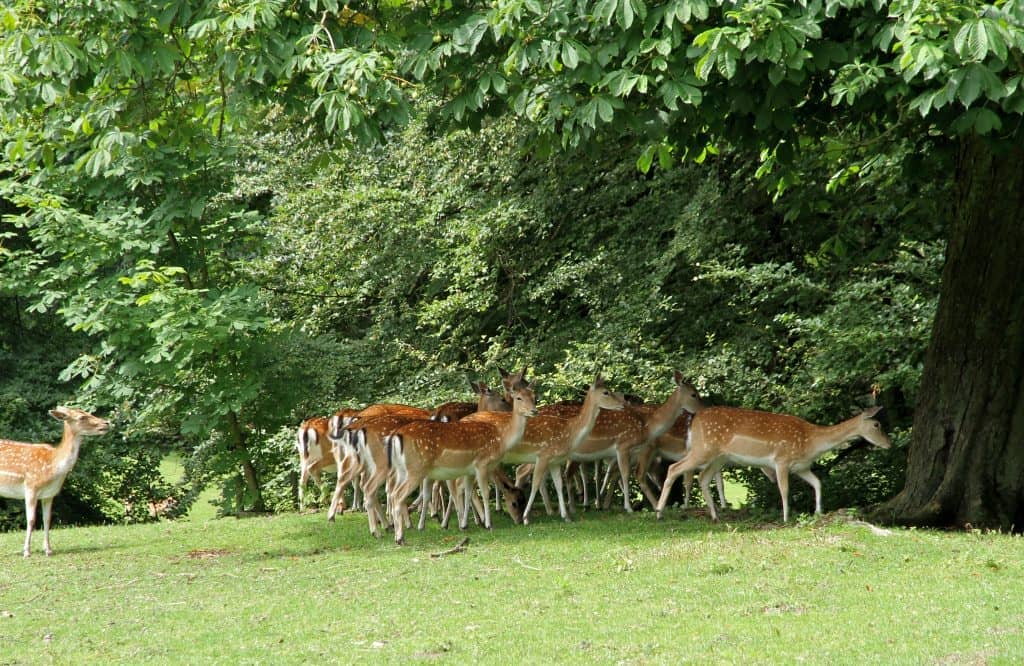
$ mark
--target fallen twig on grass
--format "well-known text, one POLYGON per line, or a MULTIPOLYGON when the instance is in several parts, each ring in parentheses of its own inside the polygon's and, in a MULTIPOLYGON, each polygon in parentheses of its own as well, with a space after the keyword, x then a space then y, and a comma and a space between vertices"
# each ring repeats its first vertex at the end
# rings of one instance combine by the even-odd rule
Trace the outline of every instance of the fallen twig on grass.
POLYGON ((869 528, 875 536, 892 536, 892 531, 888 529, 879 527, 865 521, 855 520, 850 522, 851 525, 861 526, 869 528))
POLYGON ((455 546, 445 551, 430 554, 430 558, 438 558, 464 551, 469 541, 469 537, 465 537, 462 541, 455 546))
POLYGON ((524 568, 536 571, 542 571, 539 567, 528 565, 523 562, 518 558, 513 558, 513 562, 518 564, 524 568))

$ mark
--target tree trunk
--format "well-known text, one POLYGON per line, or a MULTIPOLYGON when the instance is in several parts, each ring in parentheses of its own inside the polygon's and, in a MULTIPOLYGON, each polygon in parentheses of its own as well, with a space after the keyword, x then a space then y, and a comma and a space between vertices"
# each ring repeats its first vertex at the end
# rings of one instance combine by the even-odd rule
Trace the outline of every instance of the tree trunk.
POLYGON ((905 488, 896 497, 874 510, 876 520, 912 525, 997 528, 1024 531, 1024 151, 1019 147, 995 148, 978 138, 963 140, 958 157, 950 234, 937 311, 916 407, 905 488))
MULTIPOLYGON (((253 499, 253 512, 265 512, 265 506, 256 469, 249 457, 244 435, 235 412, 229 412, 228 417, 230 430, 234 445, 240 456, 243 476, 246 488, 253 499)), ((240 502, 237 509, 241 511, 245 509, 240 502)))

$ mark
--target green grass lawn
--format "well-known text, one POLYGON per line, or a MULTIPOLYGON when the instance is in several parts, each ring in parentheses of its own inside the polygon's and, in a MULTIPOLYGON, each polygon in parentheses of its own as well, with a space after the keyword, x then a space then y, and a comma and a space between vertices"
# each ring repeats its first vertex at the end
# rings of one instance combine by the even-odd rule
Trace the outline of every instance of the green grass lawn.
POLYGON ((434 559, 431 555, 453 547, 464 535, 431 525, 425 533, 410 531, 406 548, 370 537, 362 514, 346 514, 331 526, 323 513, 54 530, 54 557, 20 557, 22 533, 0 533, 0 663, 310 663, 314 662, 655 663, 813 662, 818 663, 1021 663, 1024 659, 1024 540, 1006 535, 897 530, 887 537, 837 518, 787 527, 738 522, 713 526, 697 515, 681 521, 677 509, 660 523, 651 514, 589 513, 573 525, 542 517, 525 529, 500 518, 492 533, 471 527, 466 551, 434 559))

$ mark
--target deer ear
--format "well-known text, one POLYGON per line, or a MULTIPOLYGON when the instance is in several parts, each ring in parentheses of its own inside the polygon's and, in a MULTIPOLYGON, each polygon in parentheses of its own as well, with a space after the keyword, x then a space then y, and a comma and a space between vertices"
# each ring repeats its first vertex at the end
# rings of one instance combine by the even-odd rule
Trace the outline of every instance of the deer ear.
POLYGON ((883 408, 882 406, 877 406, 866 409, 862 413, 863 418, 871 418, 877 415, 883 408))
POLYGON ((480 389, 477 382, 471 381, 469 383, 472 391, 477 394, 481 393, 480 389))
POLYGON ((62 406, 58 406, 49 412, 52 417, 59 420, 65 420, 70 417, 70 413, 66 407, 62 406))
POLYGON ((682 385, 684 382, 684 378, 681 372, 677 370, 673 370, 673 378, 677 386, 678 385, 682 385))
POLYGON ((499 367, 499 372, 500 374, 503 379, 509 377, 510 373, 506 370, 503 368, 499 367))
POLYGON ((595 377, 593 384, 596 387, 600 387, 604 386, 604 380, 600 372, 598 372, 595 377))

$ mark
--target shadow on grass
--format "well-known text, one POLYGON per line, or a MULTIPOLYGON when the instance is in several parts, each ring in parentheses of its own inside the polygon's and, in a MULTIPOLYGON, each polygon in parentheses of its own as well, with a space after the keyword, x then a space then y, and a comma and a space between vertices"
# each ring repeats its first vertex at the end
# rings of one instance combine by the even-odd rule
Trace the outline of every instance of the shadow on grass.
POLYGON ((564 522, 557 516, 535 516, 529 525, 516 525, 504 514, 494 517, 494 529, 487 530, 472 523, 464 532, 453 525, 444 531, 434 519, 429 519, 423 533, 416 529, 417 515, 413 515, 413 526, 406 529, 406 546, 399 546, 394 543, 393 531, 387 530, 379 540, 369 533, 365 513, 348 512, 339 516, 333 524, 326 522, 325 513, 289 517, 302 522, 285 531, 285 539, 249 552, 245 559, 270 560, 337 554, 409 553, 412 558, 442 552, 468 536, 471 544, 470 548, 507 545, 512 549, 520 550, 532 543, 542 542, 549 545, 564 542, 567 549, 577 547, 581 531, 585 531, 586 538, 613 547, 659 542, 669 538, 699 538, 709 533, 754 532, 782 528, 779 524, 754 520, 746 510, 723 510, 721 523, 711 523, 702 509, 671 509, 660 522, 650 510, 631 513, 588 509, 576 513, 571 523, 564 522))

